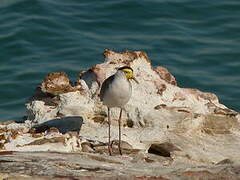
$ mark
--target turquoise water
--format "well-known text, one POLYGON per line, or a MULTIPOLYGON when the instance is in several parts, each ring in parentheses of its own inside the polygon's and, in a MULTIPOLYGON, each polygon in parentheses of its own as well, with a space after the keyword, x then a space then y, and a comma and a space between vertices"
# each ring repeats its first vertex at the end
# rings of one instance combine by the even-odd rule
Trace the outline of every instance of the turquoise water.
POLYGON ((186 0, 145 0, 137 1, 123 0, 117 1, 81 0, 1 0, 0 7, 0 115, 0 121, 21 119, 25 112, 25 102, 34 92, 35 88, 48 73, 56 71, 66 71, 73 81, 79 71, 92 65, 103 61, 102 52, 106 49, 112 49, 116 51, 133 50, 144 50, 155 65, 166 66, 176 78, 181 87, 197 88, 201 90, 214 93, 220 98, 220 102, 235 110, 240 111, 239 93, 240 83, 240 0, 214 0, 208 1, 186 0))

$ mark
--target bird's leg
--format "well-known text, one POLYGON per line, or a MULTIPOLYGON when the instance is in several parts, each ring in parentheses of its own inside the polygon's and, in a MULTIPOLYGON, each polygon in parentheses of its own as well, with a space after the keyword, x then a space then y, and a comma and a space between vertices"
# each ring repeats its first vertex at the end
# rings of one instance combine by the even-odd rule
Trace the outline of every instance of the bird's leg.
POLYGON ((122 155, 121 142, 121 119, 122 113, 122 109, 121 107, 118 123, 119 121, 119 142, 118 146, 120 155, 122 155))
POLYGON ((108 149, 110 157, 112 154, 111 139, 111 133, 110 128, 111 124, 110 113, 110 108, 108 108, 108 149))

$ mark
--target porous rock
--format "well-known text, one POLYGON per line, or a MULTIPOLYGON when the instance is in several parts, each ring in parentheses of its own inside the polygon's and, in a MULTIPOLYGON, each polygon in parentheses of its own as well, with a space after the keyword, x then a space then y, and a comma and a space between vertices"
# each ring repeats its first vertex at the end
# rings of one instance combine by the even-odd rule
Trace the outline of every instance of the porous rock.
MULTIPOLYGON (((101 161, 107 161, 105 165, 119 164, 119 167, 107 169, 99 166, 99 163, 93 162, 90 166, 74 165, 69 158, 63 167, 70 169, 76 166, 76 170, 84 170, 88 172, 99 171, 103 172, 104 178, 108 177, 108 172, 127 175, 132 175, 133 179, 138 177, 145 178, 173 179, 177 177, 195 179, 219 177, 223 179, 228 177, 238 166, 240 159, 239 149, 240 145, 240 133, 239 128, 240 114, 219 103, 217 96, 213 93, 203 92, 196 89, 182 88, 178 87, 175 77, 164 67, 152 67, 146 53, 139 51, 118 53, 107 49, 103 54, 105 59, 104 63, 95 65, 87 70, 81 70, 75 83, 71 84, 65 73, 54 73, 47 76, 41 85, 41 93, 37 90, 35 95, 27 102, 27 121, 21 124, 12 122, 0 125, 0 151, 47 151, 70 152, 81 152, 80 159, 89 159, 94 153, 94 160, 101 161), (125 65, 131 66, 140 85, 132 82, 133 94, 126 106, 122 118, 122 139, 124 143, 123 158, 106 157, 108 137, 107 128, 107 108, 100 102, 99 93, 102 82, 108 77, 116 72, 116 69, 125 65), (219 173, 224 167, 227 174, 219 173), (130 169, 126 172, 123 165, 130 169), (159 173, 159 167, 164 170, 159 173), (232 162, 230 164, 218 162, 232 162), (53 86, 58 88, 48 88, 53 86)), ((117 142, 118 136, 117 120, 119 113, 119 108, 112 108, 112 130, 111 135, 113 142, 117 142)), ((62 173, 61 176, 66 177, 80 175, 72 173, 62 173)), ((113 155, 117 157, 117 145, 113 155)), ((83 174, 92 176, 90 172, 83 174)))

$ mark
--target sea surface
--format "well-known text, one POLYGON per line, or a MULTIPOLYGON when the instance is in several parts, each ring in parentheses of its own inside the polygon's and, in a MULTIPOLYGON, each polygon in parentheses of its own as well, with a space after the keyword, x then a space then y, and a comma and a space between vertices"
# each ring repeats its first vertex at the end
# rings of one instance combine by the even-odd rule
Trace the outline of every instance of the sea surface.
POLYGON ((111 49, 116 51, 135 50, 146 51, 154 66, 160 65, 166 67, 176 78, 180 87, 197 88, 203 91, 215 93, 223 104, 235 110, 240 112, 240 0, 121 0, 34 0, 0 0, 0 121, 13 120, 20 120, 25 114, 25 104, 28 98, 32 96, 36 87, 49 72, 60 71, 67 72, 73 81, 81 70, 103 61, 102 52, 106 49, 111 49))

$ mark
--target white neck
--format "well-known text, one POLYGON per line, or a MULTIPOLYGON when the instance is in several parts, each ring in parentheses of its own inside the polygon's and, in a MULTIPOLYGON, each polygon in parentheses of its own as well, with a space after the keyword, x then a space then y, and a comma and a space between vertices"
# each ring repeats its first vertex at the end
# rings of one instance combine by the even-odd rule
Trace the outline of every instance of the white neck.
POLYGON ((115 75, 116 80, 117 79, 120 78, 123 79, 121 78, 127 79, 125 73, 123 71, 119 70, 118 70, 115 75))

